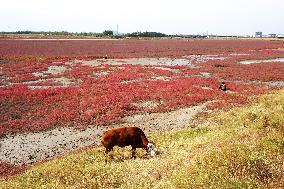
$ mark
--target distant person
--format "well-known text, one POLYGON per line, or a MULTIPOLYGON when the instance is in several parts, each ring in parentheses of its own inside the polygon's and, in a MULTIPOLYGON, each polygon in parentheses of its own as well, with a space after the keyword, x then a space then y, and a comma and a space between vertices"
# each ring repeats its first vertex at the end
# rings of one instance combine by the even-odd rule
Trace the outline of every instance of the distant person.
POLYGON ((108 59, 108 55, 106 55, 105 54, 104 59, 108 59))
POLYGON ((220 90, 224 91, 228 90, 227 89, 225 82, 222 82, 219 87, 220 90))

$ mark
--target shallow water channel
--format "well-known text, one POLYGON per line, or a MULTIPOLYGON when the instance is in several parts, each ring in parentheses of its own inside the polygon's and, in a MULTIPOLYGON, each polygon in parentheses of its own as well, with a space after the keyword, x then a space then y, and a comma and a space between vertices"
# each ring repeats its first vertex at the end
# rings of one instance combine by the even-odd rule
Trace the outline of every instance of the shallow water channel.
POLYGON ((243 64, 252 64, 257 63, 272 62, 284 62, 284 58, 276 58, 274 59, 257 60, 247 60, 241 61, 238 63, 243 64))

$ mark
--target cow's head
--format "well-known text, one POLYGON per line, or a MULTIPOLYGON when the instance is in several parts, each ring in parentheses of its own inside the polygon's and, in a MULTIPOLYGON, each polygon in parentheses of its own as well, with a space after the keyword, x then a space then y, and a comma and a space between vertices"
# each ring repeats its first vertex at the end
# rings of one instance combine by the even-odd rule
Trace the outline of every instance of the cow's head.
POLYGON ((154 156, 157 155, 157 150, 154 144, 152 143, 148 143, 147 148, 148 153, 150 156, 154 156))

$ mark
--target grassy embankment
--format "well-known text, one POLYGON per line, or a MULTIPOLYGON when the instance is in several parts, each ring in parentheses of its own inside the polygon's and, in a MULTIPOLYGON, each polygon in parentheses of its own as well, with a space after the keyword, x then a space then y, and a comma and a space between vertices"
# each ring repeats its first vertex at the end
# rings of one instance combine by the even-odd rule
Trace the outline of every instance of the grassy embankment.
POLYGON ((8 180, 0 182, 0 188, 115 188, 119 187, 124 188, 284 188, 284 90, 273 93, 262 96, 250 105, 225 112, 219 112, 212 115, 196 128, 175 132, 171 132, 160 135, 151 135, 151 139, 157 142, 161 154, 153 158, 144 157, 144 151, 139 151, 138 159, 130 159, 130 148, 126 149, 115 148, 113 161, 106 163, 103 155, 97 148, 80 153, 70 154, 55 160, 35 166, 24 173, 8 180))

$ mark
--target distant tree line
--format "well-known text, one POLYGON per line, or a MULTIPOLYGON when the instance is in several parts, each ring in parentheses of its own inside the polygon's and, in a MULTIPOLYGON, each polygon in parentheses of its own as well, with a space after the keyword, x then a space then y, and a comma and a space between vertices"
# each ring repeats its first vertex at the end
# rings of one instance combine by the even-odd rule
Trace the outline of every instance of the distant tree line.
POLYGON ((25 34, 44 35, 51 35, 70 36, 83 36, 102 37, 106 37, 104 36, 113 37, 117 36, 126 37, 167 37, 168 35, 162 33, 156 32, 136 32, 124 34, 117 34, 111 30, 106 30, 101 33, 87 32, 76 32, 58 31, 31 31, 27 30, 28 31, 5 32, 0 32, 0 34, 25 34))
POLYGON ((8 32, 0 32, 0 34, 26 34, 43 35, 53 35, 70 36, 103 36, 103 33, 84 32, 75 32, 59 31, 30 31, 26 30, 28 31, 24 31, 8 32))
POLYGON ((137 32, 129 33, 125 34, 125 36, 130 37, 165 37, 169 36, 163 33, 155 32, 149 32, 145 31, 147 32, 137 32))
POLYGON ((176 35, 168 35, 163 33, 157 32, 147 32, 149 31, 144 32, 138 31, 140 32, 135 32, 123 34, 119 34, 111 30, 106 30, 100 33, 92 32, 78 32, 58 31, 32 31, 26 30, 28 31, 5 32, 0 32, 0 36, 2 34, 23 34, 32 35, 51 36, 57 36, 76 37, 99 37, 118 38, 122 38, 129 37, 133 38, 146 37, 152 38, 157 37, 179 38, 204 38, 208 37, 204 35, 181 35, 183 34, 176 35))

